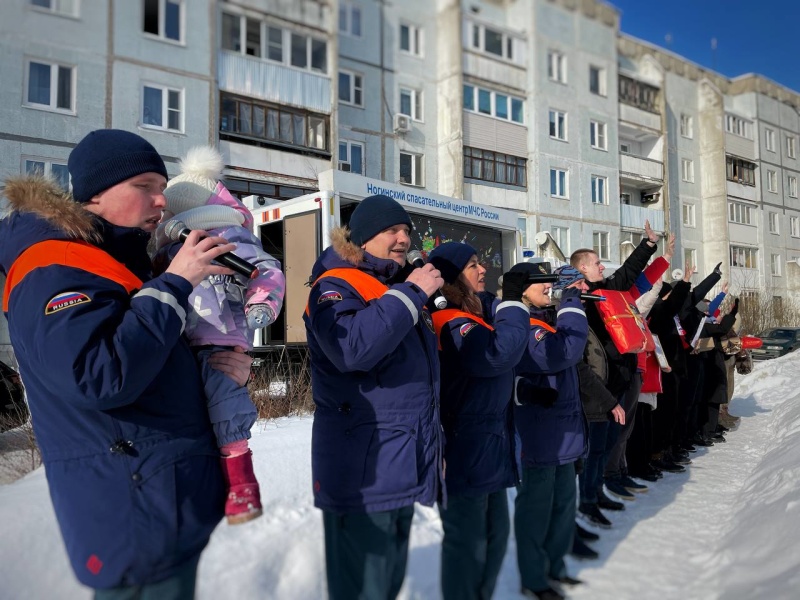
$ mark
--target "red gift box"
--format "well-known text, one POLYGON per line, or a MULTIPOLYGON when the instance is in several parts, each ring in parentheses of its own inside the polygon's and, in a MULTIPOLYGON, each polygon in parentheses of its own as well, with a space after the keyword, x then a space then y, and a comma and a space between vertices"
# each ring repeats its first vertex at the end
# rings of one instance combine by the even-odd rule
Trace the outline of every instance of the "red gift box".
POLYGON ((592 294, 605 297, 605 301, 596 302, 595 304, 607 330, 620 353, 636 353, 646 350, 651 352, 656 348, 653 339, 645 320, 639 312, 631 295, 627 292, 608 290, 596 290, 592 294))

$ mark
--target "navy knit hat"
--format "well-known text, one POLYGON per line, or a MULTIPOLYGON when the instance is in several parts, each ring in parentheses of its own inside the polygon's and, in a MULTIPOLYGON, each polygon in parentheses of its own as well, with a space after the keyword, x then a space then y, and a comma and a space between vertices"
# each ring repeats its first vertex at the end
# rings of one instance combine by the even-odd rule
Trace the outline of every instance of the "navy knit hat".
POLYGON ((433 250, 429 255, 429 262, 435 266, 441 273, 442 277, 446 283, 453 284, 466 265, 473 256, 477 255, 477 251, 471 246, 465 243, 453 242, 446 242, 433 250))
POLYGON ((584 275, 577 269, 569 265, 564 265, 555 270, 554 274, 559 275, 559 280, 553 284, 553 289, 562 290, 576 282, 585 279, 584 275))
POLYGON ((87 202, 100 193, 121 182, 141 174, 152 172, 168 177, 165 165, 161 157, 152 145, 143 138, 133 133, 115 129, 99 129, 91 132, 80 141, 70 154, 68 160, 68 168, 71 178, 74 199, 82 203, 87 202))
POLYGON ((359 246, 365 243, 379 233, 390 227, 401 224, 407 224, 411 230, 413 225, 407 212, 397 201, 385 195, 372 195, 361 201, 352 214, 349 222, 350 240, 359 246))

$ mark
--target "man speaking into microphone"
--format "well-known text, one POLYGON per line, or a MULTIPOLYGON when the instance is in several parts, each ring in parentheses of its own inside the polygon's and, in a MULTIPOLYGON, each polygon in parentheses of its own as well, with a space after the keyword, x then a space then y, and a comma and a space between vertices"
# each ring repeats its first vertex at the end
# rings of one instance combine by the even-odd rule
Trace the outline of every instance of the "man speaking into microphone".
POLYGON ((444 283, 440 273, 431 263, 411 270, 407 265, 412 220, 400 204, 386 195, 365 197, 353 213, 348 227, 338 227, 331 232, 332 245, 324 250, 312 269, 312 286, 304 317, 311 360, 313 398, 316 406, 312 437, 312 470, 315 505, 323 511, 328 591, 330 599, 395 598, 402 585, 406 568, 410 530, 415 501, 430 506, 438 499, 443 481, 443 442, 439 417, 439 368, 436 334, 425 304, 444 283))

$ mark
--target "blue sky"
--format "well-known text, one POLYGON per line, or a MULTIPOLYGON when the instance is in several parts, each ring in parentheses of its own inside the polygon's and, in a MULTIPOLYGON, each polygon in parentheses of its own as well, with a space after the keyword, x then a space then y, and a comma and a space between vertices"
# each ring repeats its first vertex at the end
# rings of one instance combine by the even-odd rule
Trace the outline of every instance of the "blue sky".
POLYGON ((698 64, 730 77, 752 72, 761 74, 800 93, 800 0, 607 0, 622 12, 620 27, 623 32, 665 48, 698 64), (712 53, 711 38, 717 39, 717 49, 712 53))

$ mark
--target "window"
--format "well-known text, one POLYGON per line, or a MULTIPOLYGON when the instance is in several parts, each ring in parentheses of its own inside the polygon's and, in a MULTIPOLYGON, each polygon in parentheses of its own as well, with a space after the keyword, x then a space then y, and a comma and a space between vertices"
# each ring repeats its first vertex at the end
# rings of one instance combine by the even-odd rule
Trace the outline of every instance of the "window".
POLYGON ((522 124, 523 120, 523 99, 467 84, 463 88, 463 94, 464 110, 475 112, 522 124))
POLYGON ((775 131, 766 127, 765 132, 765 145, 767 150, 770 151, 775 152, 775 131))
POLYGON ((597 232, 593 232, 593 251, 597 254, 599 259, 604 260, 610 260, 610 255, 609 236, 608 232, 597 232))
POLYGON ((356 37, 361 37, 361 10, 359 6, 349 2, 341 1, 339 7, 339 32, 356 37))
POLYGON ((468 147, 464 147, 464 177, 467 178, 522 187, 527 187, 527 159, 491 151, 468 147))
POLYGON ((563 112, 551 109, 549 112, 549 137, 565 141, 567 140, 567 114, 563 112))
POLYGON ((400 182, 417 186, 424 186, 423 173, 423 155, 400 152, 400 182))
POLYGON ((568 198, 568 186, 569 174, 567 170, 552 168, 550 170, 550 193, 552 197, 568 198))
POLYGON ((620 193, 620 203, 624 205, 631 205, 632 203, 632 194, 630 193, 626 193, 622 192, 624 193, 620 193))
POLYGON ((352 72, 339 70, 339 90, 338 94, 339 100, 343 103, 361 107, 364 107, 363 98, 363 79, 361 75, 352 72))
POLYGON ((527 219, 524 217, 519 217, 517 220, 517 230, 520 236, 520 243, 523 248, 528 248, 527 219))
POLYGON ((410 117, 414 120, 419 121, 423 121, 423 115, 422 92, 417 90, 405 88, 400 88, 400 107, 399 112, 410 117))
POLYGON ((793 176, 788 176, 788 193, 790 197, 797 198, 798 194, 797 177, 793 176))
POLYGON ((659 110, 656 104, 659 90, 655 87, 622 75, 619 78, 619 98, 620 102, 654 113, 658 114, 659 110))
POLYGON ((753 206, 737 202, 729 202, 729 221, 731 222, 749 225, 753 225, 753 206))
POLYGON ((423 30, 413 25, 401 24, 400 27, 400 50, 415 56, 421 57, 423 54, 423 30))
POLYGON ((777 175, 776 171, 768 170, 767 173, 768 177, 767 186, 769 192, 777 193, 777 175))
POLYGON ((222 26, 221 45, 222 49, 314 72, 327 73, 327 45, 325 41, 276 26, 270 23, 235 13, 222 12, 222 26))
POLYGON ((726 156, 726 169, 727 179, 736 182, 746 185, 755 186, 755 164, 741 159, 726 156))
POLYGON ((682 180, 686 182, 694 182, 694 174, 693 161, 688 159, 681 159, 682 175, 682 180))
POLYGON ((771 254, 770 258, 771 274, 773 276, 781 276, 781 266, 782 260, 780 254, 771 254))
POLYGON ((787 150, 787 156, 790 158, 796 158, 796 140, 794 136, 787 136, 786 140, 787 150))
POLYGON ((607 82, 606 70, 607 69, 590 65, 589 70, 589 88, 591 93, 602 96, 607 96, 607 82))
POLYGON ((30 0, 31 6, 41 9, 64 15, 78 17, 78 4, 79 0, 30 0))
POLYGON ((161 38, 179 42, 182 41, 182 24, 183 0, 144 0, 143 29, 144 32, 161 38))
POLYGON ((684 226, 693 228, 696 227, 695 214, 695 205, 688 203, 682 203, 682 221, 684 226))
POLYGON ((220 102, 220 139, 226 139, 255 145, 274 146, 300 151, 314 150, 325 154, 328 150, 328 120, 326 116, 299 109, 262 102, 249 98, 242 98, 222 92, 220 102))
POLYGON ((730 265, 745 268, 754 269, 758 267, 758 248, 730 245, 730 265))
POLYGON ((692 267, 695 267, 697 265, 696 250, 694 249, 685 248, 683 253, 684 255, 684 265, 688 264, 692 267))
POLYGON ((778 213, 774 212, 769 212, 768 214, 769 232, 775 234, 779 234, 779 217, 778 213))
POLYGON ((551 49, 548 53, 548 76, 550 80, 560 83, 565 84, 567 83, 567 57, 562 53, 551 49))
POLYGON ((146 83, 143 87, 142 106, 142 119, 141 123, 143 126, 173 131, 183 131, 182 113, 183 93, 184 91, 146 83))
POLYGON ((31 106, 46 107, 58 111, 74 113, 75 68, 60 64, 29 60, 27 66, 26 105, 31 106))
POLYGON ((569 256, 570 252, 570 231, 568 227, 556 226, 551 227, 551 234, 554 240, 564 255, 569 256))
POLYGON ((606 177, 595 175, 591 175, 592 203, 595 204, 608 204, 608 199, 607 192, 608 182, 606 177))
POLYGON ((790 233, 791 237, 800 238, 800 217, 796 216, 789 216, 790 229, 790 233))
POLYGON ((471 46, 476 50, 496 56, 513 62, 516 58, 515 46, 515 38, 505 33, 493 29, 480 24, 472 24, 472 33, 471 46))
POLYGON ((693 138, 693 117, 685 114, 681 114, 680 121, 680 134, 684 137, 689 139, 693 138))
POLYGON ((595 121, 590 121, 590 143, 592 148, 606 150, 607 148, 607 127, 606 123, 595 121))
POLYGON ((39 175, 53 179, 64 191, 69 191, 69 187, 70 179, 68 169, 66 164, 47 159, 25 159, 24 164, 24 170, 26 175, 39 175))
POLYGON ((751 129, 752 123, 744 119, 728 114, 730 115, 726 115, 726 132, 749 139, 751 139, 751 129))
POLYGON ((339 141, 339 169, 363 175, 365 171, 363 163, 364 157, 364 145, 360 143, 344 140, 339 141))
POLYGON ((631 147, 629 143, 620 143, 620 152, 623 153, 627 154, 631 153, 631 147))

